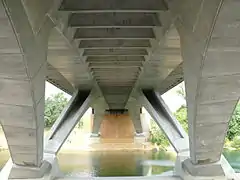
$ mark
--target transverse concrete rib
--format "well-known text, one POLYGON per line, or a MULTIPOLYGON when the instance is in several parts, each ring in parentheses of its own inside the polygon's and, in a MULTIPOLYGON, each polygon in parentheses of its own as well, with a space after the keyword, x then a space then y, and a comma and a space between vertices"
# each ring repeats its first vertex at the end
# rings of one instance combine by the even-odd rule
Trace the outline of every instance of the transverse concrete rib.
POLYGON ((166 3, 162 0, 142 0, 141 3, 137 0, 120 0, 122 1, 116 0, 100 0, 102 1, 96 0, 83 0, 79 1, 73 0, 64 0, 60 8, 60 10, 64 11, 79 12, 107 12, 105 11, 114 12, 126 12, 130 11, 130 12, 134 11, 141 12, 155 12, 164 11, 168 9, 166 3))
POLYGON ((89 49, 85 50, 83 55, 86 56, 116 56, 114 55, 119 56, 127 56, 125 55, 132 56, 137 56, 135 55, 143 56, 148 55, 148 52, 144 49, 89 49))
POLYGON ((91 49, 102 48, 146 48, 151 47, 149 40, 134 40, 122 39, 124 40, 118 39, 111 39, 109 40, 107 39, 103 40, 84 40, 80 41, 79 48, 91 49))
POLYGON ((161 24, 158 18, 158 15, 154 13, 111 13, 107 12, 109 13, 75 13, 70 16, 69 22, 69 26, 74 27, 88 28, 113 27, 141 27, 139 28, 144 27, 144 28, 149 27, 149 28, 157 26, 161 26, 161 24))
POLYGON ((108 39, 150 39, 155 38, 155 36, 153 30, 150 28, 140 28, 142 29, 136 28, 92 28, 88 29, 78 29, 75 34, 74 37, 76 39, 87 39, 91 40, 108 39))
POLYGON ((99 56, 91 56, 86 59, 86 62, 94 62, 98 63, 103 62, 110 62, 114 61, 123 62, 141 62, 145 61, 145 60, 144 56, 139 56, 140 55, 136 56, 105 56, 107 57, 99 56))

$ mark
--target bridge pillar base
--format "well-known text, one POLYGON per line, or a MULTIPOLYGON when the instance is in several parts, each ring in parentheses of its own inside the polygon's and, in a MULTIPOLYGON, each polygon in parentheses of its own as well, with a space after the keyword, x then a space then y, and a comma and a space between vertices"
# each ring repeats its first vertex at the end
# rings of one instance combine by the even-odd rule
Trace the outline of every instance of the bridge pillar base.
POLYGON ((43 177, 46 172, 48 172, 51 166, 48 162, 44 162, 41 166, 41 167, 24 166, 20 166, 13 164, 9 175, 9 179, 16 179, 39 178, 43 177))
POLYGON ((46 180, 52 180, 56 178, 57 177, 62 177, 62 174, 59 168, 58 162, 56 157, 55 154, 48 154, 48 153, 44 155, 44 160, 41 166, 40 167, 28 166, 20 166, 13 164, 12 160, 10 159, 6 164, 0 173, 0 178, 1 180, 18 179, 35 179, 40 178, 46 180))
POLYGON ((100 134, 98 134, 92 133, 90 136, 90 144, 99 144, 100 142, 100 134))
POLYGON ((189 158, 189 151, 179 152, 178 154, 175 167, 175 171, 176 175, 181 177, 182 179, 187 180, 234 180, 235 178, 235 173, 234 171, 227 161, 223 155, 222 155, 220 160, 218 162, 209 164, 197 165, 192 164, 189 158))
POLYGON ((146 141, 146 135, 143 133, 138 133, 136 134, 135 134, 134 138, 134 142, 137 143, 145 143, 146 141))

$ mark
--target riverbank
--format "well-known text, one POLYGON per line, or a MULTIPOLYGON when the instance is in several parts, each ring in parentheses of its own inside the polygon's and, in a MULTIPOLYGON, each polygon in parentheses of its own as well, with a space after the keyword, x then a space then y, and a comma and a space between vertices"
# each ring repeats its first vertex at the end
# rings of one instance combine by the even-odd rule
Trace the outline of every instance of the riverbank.
MULTIPOLYGON (((166 148, 162 148, 155 145, 153 145, 149 142, 144 142, 144 138, 142 142, 133 142, 134 140, 129 141, 128 139, 118 139, 118 142, 114 142, 116 141, 115 139, 111 140, 106 140, 103 142, 94 142, 95 140, 90 138, 91 134, 83 130, 76 128, 75 128, 68 138, 64 144, 61 149, 61 151, 67 152, 80 151, 91 151, 89 152, 96 151, 149 151, 153 150, 154 151, 158 151, 162 149, 167 150, 166 148)), ((8 150, 8 147, 7 142, 5 138, 3 130, 0 127, 0 151, 7 150, 8 150)), ((48 133, 50 129, 45 129, 44 132, 45 137, 48 133)))

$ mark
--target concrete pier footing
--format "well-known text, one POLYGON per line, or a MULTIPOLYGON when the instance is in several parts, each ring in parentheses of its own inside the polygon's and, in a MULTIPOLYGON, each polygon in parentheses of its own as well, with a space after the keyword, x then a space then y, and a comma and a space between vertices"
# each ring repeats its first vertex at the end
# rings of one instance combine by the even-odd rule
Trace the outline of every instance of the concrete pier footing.
POLYGON ((189 158, 190 157, 190 153, 189 151, 186 151, 178 153, 175 166, 175 174, 185 180, 232 180, 236 179, 236 175, 233 169, 227 161, 223 155, 222 155, 220 160, 214 163, 208 164, 199 164, 195 165, 191 162, 189 158))
POLYGON ((16 179, 14 180, 25 179, 30 179, 49 180, 53 180, 57 178, 61 178, 64 177, 63 173, 60 171, 57 158, 55 154, 45 153, 44 156, 42 165, 38 168, 33 167, 29 166, 18 166, 14 164, 10 158, 0 173, 0 179, 3 180, 16 179))

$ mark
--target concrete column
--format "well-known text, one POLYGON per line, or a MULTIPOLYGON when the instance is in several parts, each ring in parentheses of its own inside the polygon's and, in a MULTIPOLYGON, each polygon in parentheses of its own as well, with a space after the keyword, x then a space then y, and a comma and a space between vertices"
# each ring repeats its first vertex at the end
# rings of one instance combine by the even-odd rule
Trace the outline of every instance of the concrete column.
POLYGON ((143 132, 146 136, 149 136, 150 126, 150 118, 149 118, 145 109, 141 108, 142 109, 140 115, 141 122, 142 126, 143 132))
POLYGON ((140 110, 141 106, 139 104, 138 105, 136 101, 132 101, 132 102, 128 104, 128 111, 133 123, 135 130, 136 134, 141 134, 143 133, 142 122, 141 124, 140 114, 140 110))
POLYGON ((45 145, 44 152, 49 153, 57 154, 69 135, 81 118, 90 106, 90 91, 78 91, 73 95, 71 99, 62 112, 57 120, 54 124, 50 131, 48 136, 45 140, 45 145))
MULTIPOLYGON (((29 21, 26 11, 26 7, 18 0, 2 0, 0 4, 0 65, 0 122, 3 128, 7 141, 13 164, 11 167, 9 178, 22 178, 41 177, 48 165, 42 163, 43 157, 43 148, 44 110, 44 103, 46 66, 48 38, 53 25, 49 18, 45 17, 45 14, 39 17, 45 21, 38 27, 42 27, 37 31, 33 31, 32 25, 29 21)), ((33 18, 31 21, 37 23, 33 18)))
POLYGON ((171 12, 178 17, 175 24, 178 30, 180 36, 182 53, 184 68, 184 77, 186 89, 189 127, 190 149, 190 159, 185 160, 184 165, 188 172, 193 176, 227 176, 226 167, 230 165, 225 161, 223 156, 221 156, 225 138, 228 127, 228 123, 237 102, 239 98, 240 90, 239 76, 240 72, 239 68, 240 64, 239 58, 240 54, 239 47, 240 37, 239 33, 240 25, 236 20, 240 18, 239 7, 240 1, 228 0, 216 0, 212 1, 196 0, 186 0, 186 1, 173 4, 169 4, 171 12), (185 11, 190 8, 192 11, 185 11))
POLYGON ((132 120, 136 133, 139 134, 143 133, 143 131, 140 115, 140 108, 136 108, 135 110, 135 107, 133 112, 133 109, 129 109, 130 116, 132 120))
POLYGON ((173 147, 176 151, 178 153, 189 149, 188 141, 188 137, 186 133, 180 124, 172 114, 171 112, 161 97, 162 96, 158 93, 151 90, 144 90, 140 97, 140 101, 155 121, 165 134, 168 139, 173 147))
POLYGON ((93 113, 93 123, 92 130, 92 134, 93 138, 95 136, 99 136, 100 134, 99 135, 101 124, 102 123, 105 113, 105 108, 101 108, 100 106, 95 106, 93 113))

